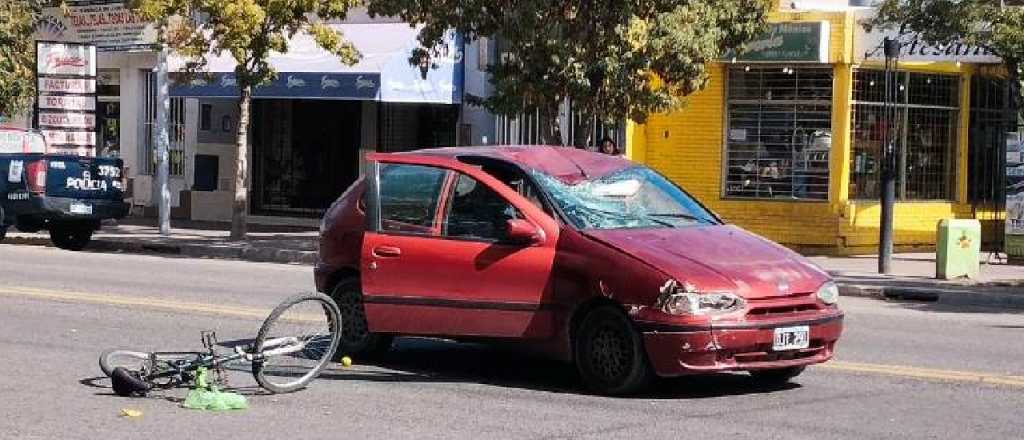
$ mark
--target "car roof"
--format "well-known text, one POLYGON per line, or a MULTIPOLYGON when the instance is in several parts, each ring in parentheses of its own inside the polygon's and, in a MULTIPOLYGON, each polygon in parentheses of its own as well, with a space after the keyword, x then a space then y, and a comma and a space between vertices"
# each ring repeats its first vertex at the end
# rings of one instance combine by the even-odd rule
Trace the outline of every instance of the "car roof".
POLYGON ((632 162, 620 157, 603 154, 570 147, 538 145, 509 145, 507 146, 477 146, 455 147, 419 150, 394 154, 405 157, 416 156, 435 158, 441 157, 456 160, 463 160, 471 157, 488 158, 512 163, 528 169, 533 169, 549 175, 569 184, 605 176, 636 165, 632 162))

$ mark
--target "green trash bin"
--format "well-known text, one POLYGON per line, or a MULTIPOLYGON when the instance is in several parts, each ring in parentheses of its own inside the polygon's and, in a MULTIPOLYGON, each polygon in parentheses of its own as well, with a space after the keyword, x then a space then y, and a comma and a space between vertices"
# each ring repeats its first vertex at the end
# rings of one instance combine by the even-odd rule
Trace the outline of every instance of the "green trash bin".
POLYGON ((939 222, 937 240, 936 277, 942 279, 951 279, 965 277, 975 279, 979 276, 980 267, 981 226, 978 220, 964 220, 944 219, 939 222))

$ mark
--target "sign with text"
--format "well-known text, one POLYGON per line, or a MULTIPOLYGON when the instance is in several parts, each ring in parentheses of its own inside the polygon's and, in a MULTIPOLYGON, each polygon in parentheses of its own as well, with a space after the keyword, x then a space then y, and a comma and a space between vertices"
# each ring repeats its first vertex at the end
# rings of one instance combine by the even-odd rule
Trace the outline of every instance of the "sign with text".
POLYGON ((917 33, 908 28, 892 29, 874 29, 870 32, 865 31, 861 23, 872 17, 873 11, 865 11, 857 14, 857 22, 855 29, 854 54, 856 61, 885 61, 883 46, 885 37, 898 39, 901 44, 900 61, 939 61, 984 64, 1002 64, 1002 60, 987 49, 975 46, 971 46, 961 42, 945 45, 935 45, 926 43, 917 33))
POLYGON ((59 110, 82 111, 96 111, 96 101, 93 97, 79 96, 45 95, 39 96, 39 109, 44 110, 52 109, 59 110))
POLYGON ((87 45, 46 42, 38 42, 37 47, 37 73, 41 75, 64 75, 96 77, 96 47, 87 45))
POLYGON ((96 47, 90 44, 37 41, 36 45, 37 61, 37 105, 36 124, 41 130, 50 148, 55 151, 65 151, 73 149, 77 154, 91 156, 95 155, 96 136, 96 47))
POLYGON ((90 43, 102 50, 118 50, 149 49, 157 42, 157 30, 153 23, 145 21, 140 15, 126 6, 123 1, 107 1, 103 0, 75 1, 68 1, 66 11, 56 7, 44 9, 36 24, 36 35, 38 40, 48 40, 90 43))
POLYGON ((727 52, 726 59, 733 60, 737 62, 806 62, 829 63, 829 51, 830 23, 826 21, 820 22, 792 22, 770 23, 768 32, 756 38, 747 44, 746 50, 742 54, 737 54, 733 51, 727 52))

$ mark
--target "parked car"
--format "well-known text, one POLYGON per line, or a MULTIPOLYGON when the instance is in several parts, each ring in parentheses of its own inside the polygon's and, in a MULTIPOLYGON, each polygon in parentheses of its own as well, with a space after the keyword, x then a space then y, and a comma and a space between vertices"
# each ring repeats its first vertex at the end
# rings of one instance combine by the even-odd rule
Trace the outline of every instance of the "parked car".
POLYGON ((86 157, 48 153, 45 140, 39 132, 10 128, 0 128, 0 241, 4 238, 9 227, 14 226, 25 232, 48 231, 55 246, 70 250, 81 250, 88 244, 94 231, 99 230, 102 220, 123 218, 128 213, 128 205, 123 201, 125 184, 122 159, 86 157))
POLYGON ((327 212, 322 222, 319 260, 315 268, 316 286, 339 302, 343 316, 342 353, 367 355, 389 348, 393 335, 437 336, 459 340, 515 340, 575 364, 586 384, 597 392, 613 395, 636 392, 654 376, 666 377, 727 371, 747 371, 763 381, 786 382, 809 365, 830 360, 842 330, 843 314, 837 304, 839 291, 828 274, 795 252, 721 220, 692 196, 652 169, 620 158, 565 147, 471 147, 369 155, 368 176, 351 186, 327 212))

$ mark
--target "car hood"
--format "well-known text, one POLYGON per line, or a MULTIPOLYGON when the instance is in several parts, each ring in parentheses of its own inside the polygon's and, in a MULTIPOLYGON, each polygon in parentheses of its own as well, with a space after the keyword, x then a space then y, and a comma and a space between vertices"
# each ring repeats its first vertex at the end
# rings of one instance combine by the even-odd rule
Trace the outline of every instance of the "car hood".
POLYGON ((829 277, 825 272, 798 254, 782 246, 732 225, 710 225, 676 228, 597 230, 586 230, 584 234, 643 261, 681 282, 689 282, 703 292, 724 291, 733 292, 746 298, 768 298, 816 291, 829 277))

